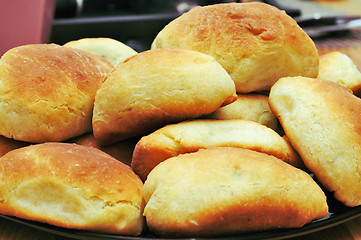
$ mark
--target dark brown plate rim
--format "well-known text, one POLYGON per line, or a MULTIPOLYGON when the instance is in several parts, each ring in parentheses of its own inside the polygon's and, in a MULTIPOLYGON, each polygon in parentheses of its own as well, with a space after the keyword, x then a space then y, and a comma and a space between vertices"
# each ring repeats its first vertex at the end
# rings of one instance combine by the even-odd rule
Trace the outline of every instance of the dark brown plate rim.
POLYGON ((0 214, 1 218, 18 223, 40 230, 56 235, 81 240, 120 240, 118 239, 127 240, 146 240, 161 239, 165 240, 176 239, 193 240, 212 239, 239 240, 261 240, 282 239, 301 236, 326 229, 348 221, 361 215, 361 206, 353 207, 346 207, 332 198, 329 198, 328 203, 329 201, 330 210, 327 216, 321 219, 313 221, 300 228, 280 229, 267 231, 246 233, 238 235, 216 238, 161 238, 154 235, 148 231, 145 231, 140 237, 125 236, 96 233, 73 229, 69 229, 46 224, 42 223, 19 218, 12 216, 8 216, 0 214))

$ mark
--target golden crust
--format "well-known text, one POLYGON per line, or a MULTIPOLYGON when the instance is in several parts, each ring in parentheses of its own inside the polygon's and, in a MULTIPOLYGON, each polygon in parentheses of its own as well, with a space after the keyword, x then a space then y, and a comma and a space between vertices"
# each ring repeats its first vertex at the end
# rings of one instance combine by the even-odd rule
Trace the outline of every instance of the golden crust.
POLYGON ((229 3, 227 4, 218 4, 195 8, 175 19, 162 29, 153 41, 151 48, 168 48, 172 47, 189 48, 213 56, 226 70, 235 82, 237 91, 243 93, 268 90, 282 76, 299 76, 317 77, 318 71, 318 54, 315 44, 290 16, 276 8, 262 3, 229 3))
POLYGON ((209 148, 193 153, 185 154, 166 160, 153 169, 144 185, 143 195, 146 202, 144 213, 149 229, 159 235, 164 236, 175 236, 210 237, 235 234, 243 232, 267 230, 272 229, 300 227, 314 219, 325 217, 329 213, 325 195, 321 189, 308 174, 274 157, 247 149, 235 148, 209 148))
POLYGON ((301 168, 304 166, 301 160, 290 144, 273 130, 253 121, 241 120, 194 120, 165 126, 147 136, 141 138, 134 150, 131 166, 135 173, 144 181, 145 181, 150 171, 160 163, 171 157, 186 153, 195 152, 200 149, 212 147, 234 147, 245 148, 269 154, 281 159, 288 163, 301 168))
POLYGON ((102 56, 115 66, 128 58, 137 54, 137 52, 130 47, 117 40, 109 38, 104 38, 101 37, 97 38, 84 38, 77 40, 71 41, 64 44, 65 47, 69 47, 78 49, 94 54, 102 56))
POLYGON ((45 143, 22 148, 9 152, 0 159, 0 197, 1 201, 0 208, 1 213, 31 220, 43 222, 63 227, 89 230, 94 231, 132 235, 139 235, 142 229, 142 191, 143 185, 141 181, 129 167, 108 155, 94 148, 86 147, 73 144, 59 143, 45 143))
POLYGON ((224 69, 210 56, 187 49, 160 49, 147 51, 134 56, 118 66, 109 74, 96 95, 93 114, 93 131, 95 139, 101 144, 108 144, 136 136, 147 134, 169 123, 197 117, 211 113, 220 107, 236 100, 236 93, 234 83, 224 69))
POLYGON ((109 62, 102 58, 79 50, 63 47, 53 44, 34 44, 21 46, 10 50, 3 55, 0 62, 0 134, 17 140, 37 143, 49 141, 60 141, 80 135, 91 130, 91 117, 95 93, 101 84, 105 75, 111 70, 112 66, 109 62))
POLYGON ((322 185, 331 192, 334 192, 334 197, 348 206, 355 206, 361 204, 361 194, 360 190, 361 178, 359 171, 361 167, 361 120, 360 116, 361 112, 361 100, 352 94, 350 90, 336 83, 330 81, 301 77, 294 77, 290 78, 282 78, 272 87, 269 98, 271 108, 279 118, 284 130, 290 141, 303 160, 305 164, 315 175, 322 185))

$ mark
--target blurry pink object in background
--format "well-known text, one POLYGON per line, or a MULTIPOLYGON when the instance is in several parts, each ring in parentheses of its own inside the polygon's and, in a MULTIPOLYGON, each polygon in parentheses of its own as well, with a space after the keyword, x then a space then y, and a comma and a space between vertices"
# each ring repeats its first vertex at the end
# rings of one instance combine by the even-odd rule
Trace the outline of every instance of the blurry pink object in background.
POLYGON ((0 57, 8 50, 14 47, 27 44, 41 43, 45 43, 49 41, 52 23, 55 4, 55 0, 0 0, 0 57))

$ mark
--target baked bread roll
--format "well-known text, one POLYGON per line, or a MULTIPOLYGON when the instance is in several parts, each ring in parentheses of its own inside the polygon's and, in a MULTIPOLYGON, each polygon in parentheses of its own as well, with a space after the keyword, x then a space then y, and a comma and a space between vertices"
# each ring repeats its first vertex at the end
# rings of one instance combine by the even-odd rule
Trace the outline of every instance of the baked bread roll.
POLYGON ((125 235, 138 235, 142 232, 143 220, 142 214, 143 210, 142 194, 143 184, 129 167, 101 151, 94 148, 64 143, 44 143, 22 148, 9 152, 0 159, 0 213, 30 220, 43 222, 61 227, 125 235))
POLYGON ((112 143, 132 137, 145 135, 169 123, 176 122, 209 114, 222 106, 235 101, 237 97, 234 83, 225 70, 210 56, 187 49, 157 49, 143 52, 118 65, 106 78, 96 95, 93 116, 93 133, 96 140, 102 145, 112 143))
POLYGON ((68 142, 73 143, 84 146, 97 148, 98 149, 110 155, 116 159, 127 165, 131 166, 132 157, 135 146, 139 140, 139 138, 135 138, 129 139, 112 144, 104 146, 97 143, 92 133, 88 133, 83 135, 76 138, 74 138, 68 141, 68 142))
POLYGON ((337 51, 332 51, 334 52, 327 53, 320 56, 319 63, 319 73, 317 78, 325 80, 329 80, 337 83, 345 87, 351 89, 354 93, 361 94, 361 74, 351 59, 347 55, 337 51))
POLYGON ((122 62, 128 58, 137 54, 135 50, 121 42, 111 38, 104 38, 98 37, 100 38, 84 38, 77 40, 71 41, 64 44, 65 47, 69 47, 78 49, 94 54, 99 55, 107 59, 111 64, 115 66, 121 62, 122 62))
POLYGON ((166 160, 153 169, 144 185, 143 195, 146 202, 144 213, 149 229, 159 235, 170 237, 212 237, 236 234, 243 232, 257 231, 273 229, 302 227, 306 223, 326 216, 328 212, 325 194, 310 176, 304 172, 272 156, 246 149, 236 148, 208 148, 194 153, 184 154, 166 160))
POLYGON ((361 121, 360 117, 361 109, 361 100, 352 94, 350 90, 336 83, 330 81, 301 77, 293 77, 292 79, 286 78, 282 78, 272 87, 269 98, 271 108, 279 118, 284 130, 290 141, 299 154, 310 171, 312 171, 322 185, 331 192, 334 192, 334 197, 348 206, 356 206, 361 204, 361 177, 359 173, 361 166, 361 121))
POLYGON ((12 138, 16 140, 37 143, 52 141, 62 141, 85 133, 91 130, 91 119, 95 93, 103 81, 104 76, 112 69, 112 65, 104 58, 78 50, 64 47, 54 44, 36 44, 22 46, 11 49, 2 56, 0 63, 0 134, 8 138, 12 138))
POLYGON ((234 147, 245 148, 269 154, 281 159, 286 162, 295 166, 300 167, 304 166, 301 160, 290 144, 273 130, 254 121, 240 120, 196 120, 168 125, 142 138, 137 144, 134 150, 131 166, 135 173, 144 181, 151 170, 161 162, 169 158, 185 153, 195 152, 200 149, 212 147, 234 147))
POLYGON ((208 116, 208 118, 213 119, 225 120, 234 119, 241 119, 254 121, 266 126, 278 132, 280 131, 279 121, 278 120, 271 110, 268 103, 268 96, 260 94, 238 94, 238 97, 236 101, 226 106, 220 108, 208 116))
POLYGON ((270 5, 262 3, 226 3, 194 8, 171 22, 160 31, 151 45, 151 49, 177 47, 195 50, 213 56, 224 68, 230 74, 236 85, 237 92, 244 93, 256 91, 268 91, 273 84, 281 77, 288 76, 298 76, 317 77, 319 56, 315 44, 310 38, 297 24, 293 19, 284 12, 270 5))

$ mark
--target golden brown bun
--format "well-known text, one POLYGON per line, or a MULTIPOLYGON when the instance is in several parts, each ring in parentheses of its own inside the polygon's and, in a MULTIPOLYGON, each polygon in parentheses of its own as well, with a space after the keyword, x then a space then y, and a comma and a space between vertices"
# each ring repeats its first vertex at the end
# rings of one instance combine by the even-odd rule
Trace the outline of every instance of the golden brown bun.
POLYGON ((220 108, 207 117, 213 119, 225 120, 234 119, 241 119, 254 121, 273 129, 278 132, 280 129, 279 122, 276 116, 272 112, 269 106, 268 101, 268 96, 259 94, 238 94, 238 99, 234 102, 226 106, 220 108))
POLYGON ((146 202, 144 213, 149 229, 157 234, 170 237, 179 236, 205 237, 237 234, 237 233, 272 229, 300 227, 314 219, 318 219, 326 216, 328 212, 326 197, 322 190, 308 174, 272 156, 246 149, 236 148, 209 148, 193 153, 185 154, 166 160, 153 169, 144 185, 143 195, 146 202))
POLYGON ((361 169, 361 100, 352 94, 350 90, 336 83, 330 81, 301 77, 293 77, 292 79, 288 78, 282 78, 272 87, 269 98, 271 108, 279 118, 286 134, 294 147, 300 155, 308 169, 313 172, 322 185, 331 192, 334 192, 334 197, 348 206, 356 206, 361 204, 361 177, 358 170, 361 169))
POLYGON ((0 213, 26 219, 43 222, 62 227, 93 231, 129 235, 140 235, 143 223, 142 213, 143 209, 142 196, 143 183, 129 167, 108 155, 94 148, 64 143, 43 143, 11 151, 2 157, 0 163, 0 213))
POLYGON ((361 92, 361 74, 351 59, 347 55, 337 51, 334 51, 320 56, 319 63, 319 73, 317 78, 325 80, 329 80, 337 83, 347 88, 351 89, 354 93, 361 92))
POLYGON ((96 95, 93 118, 93 131, 95 139, 102 145, 149 133, 171 122, 176 122, 209 114, 222 106, 233 102, 237 99, 234 83, 224 69, 210 56, 187 49, 157 49, 143 52, 118 65, 106 78, 96 95))
POLYGON ((0 135, 17 140, 37 143, 49 141, 60 141, 81 135, 91 130, 91 118, 95 93, 101 84, 105 75, 111 70, 112 65, 102 57, 94 55, 78 50, 64 47, 53 44, 37 44, 33 45, 26 45, 11 49, 2 56, 0 63, 0 135))
POLYGON ((236 85, 237 92, 246 93, 254 91, 261 91, 268 90, 282 76, 300 76, 317 77, 318 71, 318 54, 315 44, 290 16, 276 8, 263 3, 227 3, 194 8, 171 22, 161 30, 152 43, 151 49, 177 47, 195 50, 213 56, 225 69, 229 73, 236 85))
POLYGON ((109 145, 103 146, 98 144, 95 139, 92 133, 88 133, 78 137, 70 140, 67 142, 74 143, 75 143, 79 145, 96 148, 110 155, 116 159, 120 161, 129 166, 131 165, 132 157, 135 146, 139 140, 139 138, 135 138, 129 139, 122 141, 109 145))
POLYGON ((94 54, 99 55, 103 57, 108 60, 111 64, 115 66, 121 62, 122 62, 128 58, 137 54, 135 50, 121 42, 114 39, 108 38, 102 38, 84 38, 77 40, 71 41, 64 44, 65 47, 69 47, 78 49, 94 54))
POLYGON ((141 138, 134 150, 131 166, 135 173, 144 181, 147 177, 150 171, 157 165, 168 158, 176 156, 180 154, 194 152, 204 148, 215 147, 233 147, 246 148, 257 151, 266 153, 277 157, 288 163, 302 168, 303 163, 290 144, 273 130, 265 126, 253 121, 241 120, 194 120, 165 126, 147 136, 141 138))

